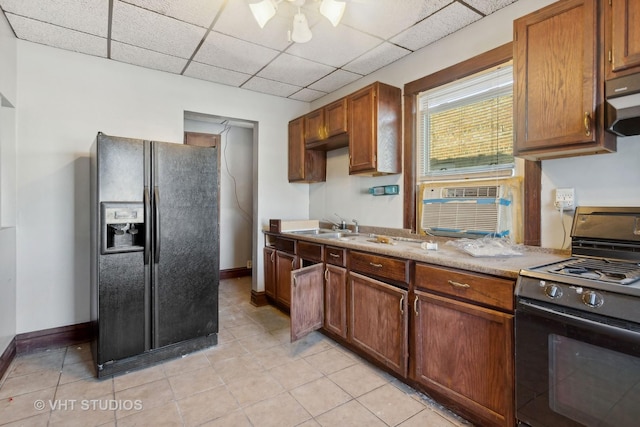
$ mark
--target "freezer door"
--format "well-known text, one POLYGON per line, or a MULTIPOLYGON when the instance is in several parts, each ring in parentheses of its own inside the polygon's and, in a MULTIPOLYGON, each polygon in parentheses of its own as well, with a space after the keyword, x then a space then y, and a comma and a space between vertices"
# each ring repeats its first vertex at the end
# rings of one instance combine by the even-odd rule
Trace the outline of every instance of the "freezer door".
MULTIPOLYGON (((137 251, 106 253, 97 250, 97 275, 92 292, 97 308, 97 353, 96 357, 98 365, 142 353, 150 347, 150 330, 148 297, 150 282, 150 270, 144 265, 142 248, 137 251)), ((100 133, 97 138, 97 172, 96 187, 97 196, 94 201, 102 205, 114 202, 142 202, 145 177, 145 151, 143 141, 139 140, 107 136, 100 133)), ((99 239, 104 239, 105 219, 98 208, 93 210, 98 213, 95 224, 99 229, 93 231, 99 239)))
POLYGON ((218 206, 219 184, 218 149, 197 147, 178 144, 152 142, 153 209, 155 217, 152 296, 153 306, 153 347, 161 347, 189 339, 218 333, 219 232, 219 210, 218 206))

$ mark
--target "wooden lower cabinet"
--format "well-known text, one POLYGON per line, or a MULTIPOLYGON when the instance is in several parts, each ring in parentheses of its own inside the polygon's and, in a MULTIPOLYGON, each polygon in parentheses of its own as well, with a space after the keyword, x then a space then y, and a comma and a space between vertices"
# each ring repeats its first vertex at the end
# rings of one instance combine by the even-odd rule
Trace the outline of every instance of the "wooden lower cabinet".
POLYGON ((324 309, 323 263, 319 263, 296 270, 291 274, 291 303, 290 307, 291 337, 291 342, 297 341, 313 331, 320 329, 323 325, 325 316, 324 309))
POLYGON ((276 277, 275 256, 276 250, 271 247, 265 247, 263 251, 264 261, 264 270, 265 294, 269 297, 275 299, 276 297, 276 277))
POLYGON ((345 339, 347 338, 347 272, 346 268, 341 267, 329 264, 326 264, 324 276, 325 281, 324 298, 324 328, 334 334, 345 339))
POLYGON ((513 426, 515 422, 513 390, 513 315, 426 292, 415 290, 412 296, 414 322, 413 335, 411 343, 415 359, 412 379, 434 395, 443 397, 452 407, 461 408, 461 413, 480 425, 487 426, 513 426))
POLYGON ((288 308, 290 308, 291 302, 291 271, 298 269, 299 259, 296 255, 280 251, 276 251, 275 257, 276 277, 276 301, 288 308))
POLYGON ((397 287, 350 271, 349 278, 350 304, 349 329, 349 340, 352 345, 361 349, 395 372, 403 376, 407 375, 408 343, 407 291, 397 287))

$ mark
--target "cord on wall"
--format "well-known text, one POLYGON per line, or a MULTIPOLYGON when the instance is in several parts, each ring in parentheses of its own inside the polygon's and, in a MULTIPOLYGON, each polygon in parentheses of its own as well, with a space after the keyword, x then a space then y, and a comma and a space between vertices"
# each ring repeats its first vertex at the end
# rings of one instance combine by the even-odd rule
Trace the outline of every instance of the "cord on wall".
POLYGON ((231 128, 227 119, 222 122, 224 129, 220 133, 221 137, 224 137, 223 144, 223 155, 225 166, 226 171, 228 175, 229 175, 233 182, 235 198, 238 208, 242 213, 243 218, 251 225, 252 223, 252 216, 247 212, 243 209, 240 203, 237 190, 237 182, 235 176, 231 172, 227 160, 227 155, 226 151, 229 144, 228 141, 228 134, 231 128))

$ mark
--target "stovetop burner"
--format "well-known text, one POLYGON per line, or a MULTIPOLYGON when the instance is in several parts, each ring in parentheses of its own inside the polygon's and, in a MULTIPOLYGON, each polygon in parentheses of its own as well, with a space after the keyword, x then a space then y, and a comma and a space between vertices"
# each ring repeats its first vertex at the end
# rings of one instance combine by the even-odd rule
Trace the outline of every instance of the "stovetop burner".
POLYGON ((640 280, 640 264, 633 262, 618 261, 605 259, 577 258, 571 258, 571 259, 549 266, 547 272, 563 275, 603 281, 605 282, 623 285, 627 285, 640 280))

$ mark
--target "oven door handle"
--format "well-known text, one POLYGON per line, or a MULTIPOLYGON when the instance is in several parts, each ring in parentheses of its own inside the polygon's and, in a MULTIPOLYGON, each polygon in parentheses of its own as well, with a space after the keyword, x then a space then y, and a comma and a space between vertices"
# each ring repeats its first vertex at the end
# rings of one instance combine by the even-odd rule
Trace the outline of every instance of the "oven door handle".
POLYGON ((525 301, 519 300, 516 309, 516 323, 517 321, 518 305, 522 311, 538 314, 550 319, 560 321, 581 327, 587 327, 593 332, 605 334, 629 341, 640 342, 640 332, 626 329, 614 326, 566 313, 559 312, 555 310, 525 301))

